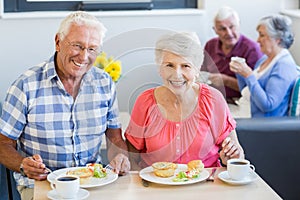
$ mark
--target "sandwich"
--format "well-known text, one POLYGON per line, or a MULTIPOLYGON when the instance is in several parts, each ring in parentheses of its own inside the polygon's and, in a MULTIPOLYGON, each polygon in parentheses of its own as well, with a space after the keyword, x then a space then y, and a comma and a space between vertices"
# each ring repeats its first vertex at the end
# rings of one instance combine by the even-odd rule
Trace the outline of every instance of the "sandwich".
POLYGON ((165 178, 170 177, 174 175, 175 171, 177 168, 177 164, 170 162, 156 162, 152 164, 153 171, 156 176, 165 178))
POLYGON ((195 171, 200 172, 204 169, 204 165, 201 160, 193 160, 189 162, 188 161, 187 168, 188 166, 188 171, 195 171))
POLYGON ((93 176, 94 173, 93 172, 91 169, 84 167, 83 168, 79 168, 72 170, 69 171, 65 174, 70 175, 74 175, 79 177, 80 179, 80 184, 88 184, 90 180, 93 176))
POLYGON ((103 178, 107 176, 107 173, 105 168, 103 168, 102 164, 94 163, 90 163, 85 166, 87 167, 83 167, 68 171, 66 174, 69 175, 74 175, 79 177, 80 179, 80 184, 88 184, 90 181, 92 177, 99 178, 103 178))

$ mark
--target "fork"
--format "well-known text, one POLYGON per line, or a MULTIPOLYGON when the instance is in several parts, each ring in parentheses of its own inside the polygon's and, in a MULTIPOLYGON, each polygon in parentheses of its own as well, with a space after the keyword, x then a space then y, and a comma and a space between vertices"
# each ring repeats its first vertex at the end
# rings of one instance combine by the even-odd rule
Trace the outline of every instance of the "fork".
POLYGON ((46 170, 48 174, 52 173, 52 170, 50 168, 46 167, 45 166, 45 170, 46 170))
POLYGON ((206 180, 206 181, 210 181, 214 182, 214 175, 216 171, 217 168, 213 168, 209 176, 206 180))
POLYGON ((103 168, 106 169, 107 169, 113 172, 114 172, 114 168, 109 164, 108 164, 103 168))

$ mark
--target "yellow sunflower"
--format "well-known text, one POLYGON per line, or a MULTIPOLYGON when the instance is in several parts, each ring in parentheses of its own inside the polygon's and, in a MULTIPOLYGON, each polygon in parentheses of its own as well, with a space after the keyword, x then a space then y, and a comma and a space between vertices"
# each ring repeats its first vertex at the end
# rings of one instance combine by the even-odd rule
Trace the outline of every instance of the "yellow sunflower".
POLYGON ((112 77, 113 81, 117 82, 119 79, 121 75, 122 70, 121 63, 119 60, 114 60, 114 58, 112 56, 108 58, 105 52, 102 52, 102 53, 98 55, 95 61, 94 66, 95 66, 104 70, 105 71, 112 77))

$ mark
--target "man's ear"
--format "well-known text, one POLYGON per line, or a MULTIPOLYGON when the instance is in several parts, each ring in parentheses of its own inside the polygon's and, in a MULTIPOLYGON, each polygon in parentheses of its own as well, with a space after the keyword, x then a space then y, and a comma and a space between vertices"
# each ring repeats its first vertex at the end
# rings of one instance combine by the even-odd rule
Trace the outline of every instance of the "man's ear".
POLYGON ((56 34, 55 37, 55 48, 57 52, 60 51, 60 42, 61 42, 60 38, 58 34, 56 34))
POLYGON ((216 28, 213 26, 212 28, 217 35, 216 31, 216 28))

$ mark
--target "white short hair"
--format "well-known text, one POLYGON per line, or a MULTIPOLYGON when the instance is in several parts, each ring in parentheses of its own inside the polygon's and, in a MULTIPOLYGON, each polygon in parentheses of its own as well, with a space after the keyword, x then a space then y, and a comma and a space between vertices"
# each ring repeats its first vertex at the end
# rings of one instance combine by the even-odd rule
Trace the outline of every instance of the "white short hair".
POLYGON ((75 11, 77 12, 73 12, 66 17, 61 23, 57 33, 61 37, 59 38, 63 40, 64 36, 69 33, 69 30, 72 24, 81 25, 85 25, 91 27, 93 27, 97 29, 100 37, 101 39, 101 45, 103 41, 103 39, 107 30, 103 24, 94 16, 84 11, 75 11))
POLYGON ((164 35, 161 37, 159 39, 156 43, 155 53, 156 61, 157 64, 161 64, 162 60, 162 55, 163 51, 168 51, 180 56, 184 58, 190 62, 193 66, 199 69, 200 69, 201 65, 203 61, 203 51, 200 40, 195 32, 176 32, 178 33, 173 33, 164 35))
POLYGON ((284 48, 290 48, 294 41, 294 34, 292 33, 292 29, 291 27, 292 23, 291 19, 287 16, 279 14, 275 14, 264 17, 258 22, 257 29, 261 26, 265 26, 268 34, 271 38, 278 39, 280 40, 279 45, 284 48))
POLYGON ((216 23, 216 21, 219 21, 224 20, 232 16, 237 20, 235 21, 239 24, 240 23, 240 19, 238 14, 233 8, 226 6, 224 6, 219 9, 215 15, 214 19, 214 23, 216 23))

